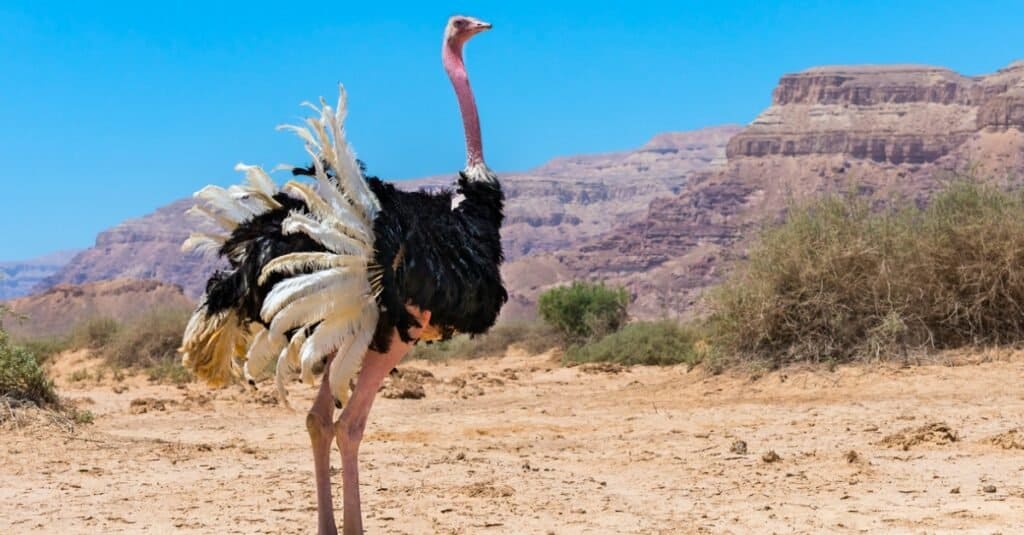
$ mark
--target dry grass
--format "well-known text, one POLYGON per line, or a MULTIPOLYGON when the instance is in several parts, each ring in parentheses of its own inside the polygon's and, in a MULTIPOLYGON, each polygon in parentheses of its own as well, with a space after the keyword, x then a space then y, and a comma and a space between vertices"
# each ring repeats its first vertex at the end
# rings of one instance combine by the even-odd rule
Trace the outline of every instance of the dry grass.
POLYGON ((37 361, 43 363, 53 355, 62 351, 74 349, 88 349, 105 360, 106 367, 96 370, 95 377, 86 370, 77 371, 69 378, 76 382, 95 378, 99 380, 106 369, 112 370, 114 377, 122 375, 121 370, 130 369, 146 372, 151 380, 178 384, 190 381, 190 377, 181 365, 177 351, 190 311, 182 309, 152 310, 130 322, 122 323, 110 318, 96 317, 83 320, 64 336, 54 336, 22 341, 18 344, 36 355, 37 361))
POLYGON ((179 360, 177 349, 180 345, 189 312, 182 310, 157 310, 149 313, 132 322, 122 325, 108 342, 99 348, 101 354, 110 365, 116 368, 148 368, 179 360))

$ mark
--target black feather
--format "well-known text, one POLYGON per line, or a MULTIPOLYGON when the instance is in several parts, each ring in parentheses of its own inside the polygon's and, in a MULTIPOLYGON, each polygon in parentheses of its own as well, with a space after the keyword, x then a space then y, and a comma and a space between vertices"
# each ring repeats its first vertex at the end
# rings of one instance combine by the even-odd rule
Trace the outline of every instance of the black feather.
POLYGON ((227 258, 231 269, 216 272, 208 281, 206 291, 206 307, 211 314, 230 308, 238 309, 244 318, 262 323, 260 312, 264 299, 274 285, 286 276, 279 274, 272 275, 262 286, 258 284, 260 274, 264 266, 274 258, 296 252, 325 251, 323 246, 301 233, 285 235, 281 229, 283 221, 291 211, 308 212, 305 203, 279 192, 273 198, 283 206, 256 216, 240 224, 232 233, 218 253, 227 258))

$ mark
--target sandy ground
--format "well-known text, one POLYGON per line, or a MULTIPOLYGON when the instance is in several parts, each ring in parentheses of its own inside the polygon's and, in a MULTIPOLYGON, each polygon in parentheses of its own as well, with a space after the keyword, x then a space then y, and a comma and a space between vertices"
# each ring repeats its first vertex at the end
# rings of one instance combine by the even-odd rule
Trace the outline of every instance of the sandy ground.
MULTIPOLYGON (((1024 435, 1006 434, 1024 425, 1024 354, 975 355, 977 362, 956 365, 774 372, 753 380, 749 374, 713 376, 680 368, 586 369, 560 367, 552 356, 509 355, 504 358, 432 364, 415 361, 401 366, 432 371, 423 399, 378 399, 360 456, 367 533, 1024 533, 1024 435)), ((0 435, 0 533, 314 533, 316 500, 303 414, 277 405, 267 389, 254 393, 235 388, 211 392, 196 384, 184 388, 149 384, 143 379, 67 382, 70 370, 91 365, 82 355, 65 356, 56 368, 63 394, 96 414, 95 423, 70 431, 29 418, 5 422, 0 435)), ((297 407, 305 407, 313 392, 296 384, 291 393, 297 407)), ((335 477, 336 497, 340 491, 340 472, 335 477)))

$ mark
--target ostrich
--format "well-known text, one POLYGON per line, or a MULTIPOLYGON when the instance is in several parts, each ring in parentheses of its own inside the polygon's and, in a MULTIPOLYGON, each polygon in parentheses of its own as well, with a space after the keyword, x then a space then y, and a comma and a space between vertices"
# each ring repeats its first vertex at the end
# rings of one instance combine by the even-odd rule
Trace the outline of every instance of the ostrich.
POLYGON ((313 165, 291 169, 294 175, 311 177, 314 183, 293 181, 278 189, 262 168, 240 164, 235 168, 246 173, 246 183, 225 189, 210 185, 195 194, 202 202, 189 211, 222 228, 222 233, 194 233, 182 247, 225 256, 230 266, 209 278, 203 299, 187 325, 181 349, 185 366, 212 385, 221 385, 242 374, 251 384, 273 374, 281 400, 287 403, 284 381, 296 369, 309 384, 322 372, 320 387, 305 422, 313 448, 318 512, 318 533, 336 533, 328 463, 333 438, 341 451, 343 478, 343 532, 350 535, 362 532, 357 455, 368 415, 381 382, 417 341, 443 340, 456 333, 479 334, 490 329, 507 298, 499 270, 503 257, 499 234, 504 198, 499 182, 484 160, 479 120, 462 54, 466 41, 492 26, 473 17, 453 16, 446 25, 441 59, 456 93, 465 131, 467 160, 452 192, 405 192, 366 174, 345 139, 346 95, 342 87, 334 110, 322 100, 304 126, 283 126, 302 137, 313 165), (333 422, 335 407, 343 409, 333 422), (356 379, 349 396, 349 380, 356 379))

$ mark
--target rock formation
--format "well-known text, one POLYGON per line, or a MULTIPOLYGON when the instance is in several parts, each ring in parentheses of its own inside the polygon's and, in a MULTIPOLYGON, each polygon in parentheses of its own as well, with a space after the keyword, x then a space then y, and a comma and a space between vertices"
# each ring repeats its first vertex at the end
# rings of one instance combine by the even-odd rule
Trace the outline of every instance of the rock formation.
POLYGON ((878 202, 923 202, 953 173, 969 172, 980 179, 1014 183, 1024 167, 1024 62, 1017 62, 988 76, 965 77, 947 69, 918 66, 879 66, 823 67, 783 76, 773 94, 773 104, 729 141, 725 169, 698 174, 675 196, 652 200, 645 217, 568 250, 514 261, 506 267, 511 279, 523 278, 528 284, 514 288, 512 314, 527 315, 537 295, 550 285, 577 278, 597 279, 628 285, 635 299, 630 311, 639 316, 698 312, 702 291, 726 274, 729 260, 742 255, 746 241, 757 229, 780 218, 789 202, 836 191, 852 191, 873 197, 878 202))
POLYGON ((181 199, 140 218, 127 220, 98 234, 94 246, 81 252, 58 272, 42 281, 35 291, 44 290, 59 284, 78 284, 121 278, 146 280, 154 279, 182 287, 190 298, 196 298, 202 293, 204 281, 219 265, 218 260, 196 255, 186 255, 181 252, 181 244, 196 227, 192 218, 186 217, 184 212, 193 204, 192 199, 181 199))
MULTIPOLYGON (((640 220, 646 216, 648 204, 655 198, 672 195, 682 190, 692 173, 724 163, 725 144, 740 127, 730 126, 659 135, 635 151, 559 158, 526 173, 500 174, 508 199, 503 237, 507 256, 511 259, 534 253, 561 250, 625 224, 640 220)), ((194 228, 194 222, 183 214, 193 202, 189 199, 182 199, 141 218, 126 221, 99 234, 95 246, 82 252, 60 271, 44 281, 39 289, 59 284, 75 284, 116 278, 155 279, 182 286, 187 296, 194 299, 201 296, 206 279, 218 265, 218 260, 180 253, 180 245, 194 228)), ((399 182, 399 186, 411 189, 449 186, 451 176, 399 182)))
MULTIPOLYGON (((628 285, 635 298, 631 311, 639 317, 699 311, 701 292, 726 274, 730 260, 743 255, 746 241, 759 228, 780 218, 789 202, 835 191, 855 191, 879 202, 925 202, 949 174, 969 170, 979 178, 1013 182, 1024 167, 1024 62, 1017 62, 990 75, 970 77, 942 68, 922 66, 865 66, 821 67, 783 76, 773 93, 772 104, 746 128, 726 127, 657 136, 637 151, 559 158, 526 173, 501 175, 509 198, 504 238, 509 260, 504 273, 512 294, 506 317, 530 316, 537 294, 552 285, 583 277, 628 285)), ((192 227, 181 215, 190 202, 183 200, 99 234, 95 247, 82 253, 45 284, 92 281, 117 277, 154 278, 181 285, 195 299, 216 262, 182 255, 177 248, 192 227)), ((450 183, 451 176, 406 182, 403 187, 438 187, 450 183)))

